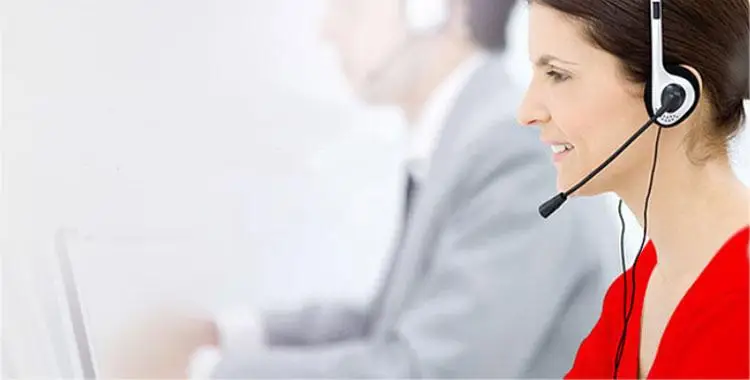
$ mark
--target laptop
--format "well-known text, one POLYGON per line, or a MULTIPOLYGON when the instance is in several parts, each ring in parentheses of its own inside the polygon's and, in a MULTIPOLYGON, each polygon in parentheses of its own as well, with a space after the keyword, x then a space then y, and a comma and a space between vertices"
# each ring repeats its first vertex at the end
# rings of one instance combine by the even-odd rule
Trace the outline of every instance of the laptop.
POLYGON ((68 235, 65 230, 57 230, 55 237, 55 250, 64 293, 65 303, 67 310, 62 310, 68 315, 73 334, 75 351, 71 357, 76 362, 80 376, 84 379, 97 379, 97 370, 94 358, 90 337, 82 307, 80 293, 70 256, 67 244, 67 239, 68 235))

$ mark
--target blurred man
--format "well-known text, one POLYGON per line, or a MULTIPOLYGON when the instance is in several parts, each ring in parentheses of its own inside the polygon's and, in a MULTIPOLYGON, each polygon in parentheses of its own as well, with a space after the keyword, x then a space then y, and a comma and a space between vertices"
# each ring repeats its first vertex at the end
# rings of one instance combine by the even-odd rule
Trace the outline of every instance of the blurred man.
MULTIPOLYGON (((175 322, 174 334, 194 336, 204 330, 204 341, 222 349, 200 349, 192 359, 190 374, 195 378, 295 378, 424 377, 551 378, 565 375, 581 341, 593 326, 618 253, 610 243, 617 234, 602 199, 577 199, 546 221, 537 212, 538 205, 556 192, 555 175, 550 153, 533 129, 516 126, 514 116, 521 93, 514 87, 504 57, 507 24, 515 2, 508 0, 330 0, 322 35, 337 48, 344 72, 356 94, 370 104, 399 106, 410 124, 410 154, 406 161, 404 225, 381 288, 365 310, 337 305, 319 305, 294 311, 240 316, 230 323, 220 322, 214 337, 210 325, 189 329, 175 322)), ((157 329, 150 345, 169 345, 176 339, 157 329)))

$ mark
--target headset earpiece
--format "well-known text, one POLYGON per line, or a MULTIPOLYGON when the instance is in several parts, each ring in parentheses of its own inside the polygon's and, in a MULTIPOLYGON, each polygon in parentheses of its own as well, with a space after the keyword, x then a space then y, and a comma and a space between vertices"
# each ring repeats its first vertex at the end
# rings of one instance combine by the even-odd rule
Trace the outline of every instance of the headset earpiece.
POLYGON ((700 98, 700 86, 698 78, 689 70, 681 66, 675 65, 667 65, 666 69, 668 81, 660 80, 660 88, 654 88, 652 79, 655 75, 651 75, 646 84, 644 95, 644 100, 649 116, 653 117, 656 110, 661 107, 665 94, 667 86, 671 84, 676 84, 684 91, 682 94, 683 102, 676 112, 667 112, 655 122, 662 127, 669 128, 677 126, 689 117, 695 109, 700 98), (655 106, 653 99, 658 94, 659 100, 655 106))
POLYGON ((450 7, 449 0, 402 0, 403 12, 410 33, 415 34, 423 34, 436 31, 444 26, 448 21, 450 14, 450 7))
POLYGON ((647 83, 644 98, 648 113, 652 118, 662 107, 664 101, 677 98, 677 102, 657 119, 655 123, 666 128, 675 127, 689 117, 696 107, 700 94, 700 89, 697 78, 688 70, 683 67, 674 65, 668 65, 664 63, 663 30, 662 24, 664 16, 662 0, 650 0, 651 46, 651 69, 650 78, 647 83))

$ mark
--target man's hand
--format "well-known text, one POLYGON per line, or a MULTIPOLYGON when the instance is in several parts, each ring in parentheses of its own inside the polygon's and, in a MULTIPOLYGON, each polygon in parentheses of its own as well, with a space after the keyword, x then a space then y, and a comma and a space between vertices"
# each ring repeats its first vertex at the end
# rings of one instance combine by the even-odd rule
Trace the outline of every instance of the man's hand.
POLYGON ((171 311, 160 311, 129 324, 115 341, 111 351, 107 356, 106 377, 140 379, 188 379, 187 370, 191 356, 197 348, 208 345, 213 346, 218 346, 218 333, 215 323, 209 318, 190 316, 189 314, 171 311))

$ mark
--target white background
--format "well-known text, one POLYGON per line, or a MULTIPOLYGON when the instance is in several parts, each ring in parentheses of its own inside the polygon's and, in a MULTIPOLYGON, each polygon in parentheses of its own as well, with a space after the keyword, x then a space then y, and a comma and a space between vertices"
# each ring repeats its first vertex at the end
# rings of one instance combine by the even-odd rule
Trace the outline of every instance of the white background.
MULTIPOLYGON (((3 75, 3 240, 5 307, 4 349, 14 342, 16 370, 48 375, 68 370, 65 363, 53 363, 47 341, 50 335, 57 350, 64 340, 55 316, 57 305, 53 237, 59 227, 77 231, 67 235, 96 338, 105 339, 120 327, 120 323, 152 305, 165 302, 217 310, 237 302, 259 307, 293 305, 317 298, 342 298, 360 302, 372 292, 380 267, 392 241, 398 211, 403 124, 394 110, 366 108, 353 99, 337 69, 334 53, 315 39, 323 2, 316 0, 149 0, 67 1, 18 0, 4 2, 3 75)), ((526 71, 523 22, 518 20, 512 46, 519 70, 526 71)), ((743 172, 750 173, 750 162, 745 154, 743 172)))

